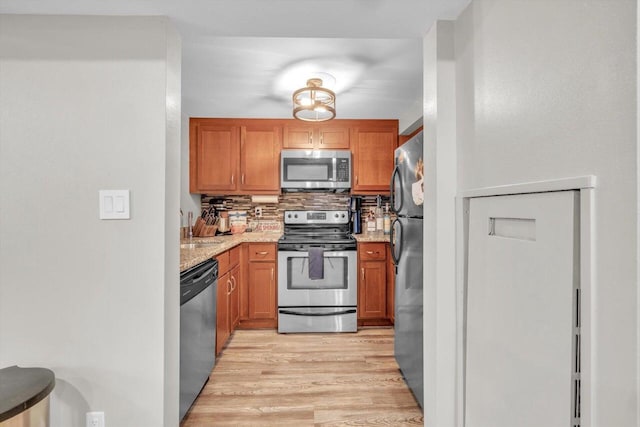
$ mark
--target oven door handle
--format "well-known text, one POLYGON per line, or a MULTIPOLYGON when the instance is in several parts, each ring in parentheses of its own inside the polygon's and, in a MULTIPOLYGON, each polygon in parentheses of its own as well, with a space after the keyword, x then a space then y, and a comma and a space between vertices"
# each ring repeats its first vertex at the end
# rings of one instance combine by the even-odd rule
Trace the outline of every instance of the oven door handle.
POLYGON ((301 316, 330 316, 356 313, 356 309, 348 309, 340 311, 323 312, 309 313, 305 313, 289 310, 279 309, 279 313, 282 314, 301 316))

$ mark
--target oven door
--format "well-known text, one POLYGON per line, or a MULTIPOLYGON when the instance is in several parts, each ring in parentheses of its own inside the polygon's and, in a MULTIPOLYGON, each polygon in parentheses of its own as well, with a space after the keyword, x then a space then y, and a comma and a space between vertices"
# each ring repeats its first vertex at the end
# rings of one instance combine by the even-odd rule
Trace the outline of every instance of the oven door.
POLYGON ((328 251, 323 254, 324 275, 322 279, 310 279, 309 274, 309 253, 305 251, 278 251, 278 307, 341 307, 350 306, 355 307, 357 303, 357 253, 354 249, 345 251, 328 251))

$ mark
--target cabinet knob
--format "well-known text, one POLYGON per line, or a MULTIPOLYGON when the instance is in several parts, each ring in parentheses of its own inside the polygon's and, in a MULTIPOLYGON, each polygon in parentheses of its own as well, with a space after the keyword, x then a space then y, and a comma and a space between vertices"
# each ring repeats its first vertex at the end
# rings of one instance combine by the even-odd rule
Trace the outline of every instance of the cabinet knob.
POLYGON ((233 186, 234 182, 234 174, 232 174, 231 177, 231 183, 233 186))
POLYGON ((365 269, 363 268, 361 268, 361 277, 364 282, 365 279, 365 269))

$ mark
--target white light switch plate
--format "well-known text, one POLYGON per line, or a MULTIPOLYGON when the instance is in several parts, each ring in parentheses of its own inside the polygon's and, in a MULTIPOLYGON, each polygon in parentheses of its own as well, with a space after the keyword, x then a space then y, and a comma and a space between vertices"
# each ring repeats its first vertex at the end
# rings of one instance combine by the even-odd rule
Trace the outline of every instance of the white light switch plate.
POLYGON ((99 190, 99 195, 100 219, 130 219, 130 194, 129 190, 99 190))
POLYGON ((105 416, 104 412, 87 412, 86 415, 86 427, 105 427, 105 416))

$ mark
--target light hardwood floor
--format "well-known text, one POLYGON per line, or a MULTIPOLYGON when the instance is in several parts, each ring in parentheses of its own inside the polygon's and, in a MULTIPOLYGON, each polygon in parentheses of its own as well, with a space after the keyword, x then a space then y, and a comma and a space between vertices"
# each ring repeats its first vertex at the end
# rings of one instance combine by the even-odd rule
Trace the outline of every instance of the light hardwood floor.
POLYGON ((423 425, 423 415, 413 396, 404 381, 393 356, 393 328, 366 328, 356 333, 334 334, 279 334, 274 330, 236 330, 218 360, 209 381, 185 418, 180 427, 215 426, 396 426, 423 425))

